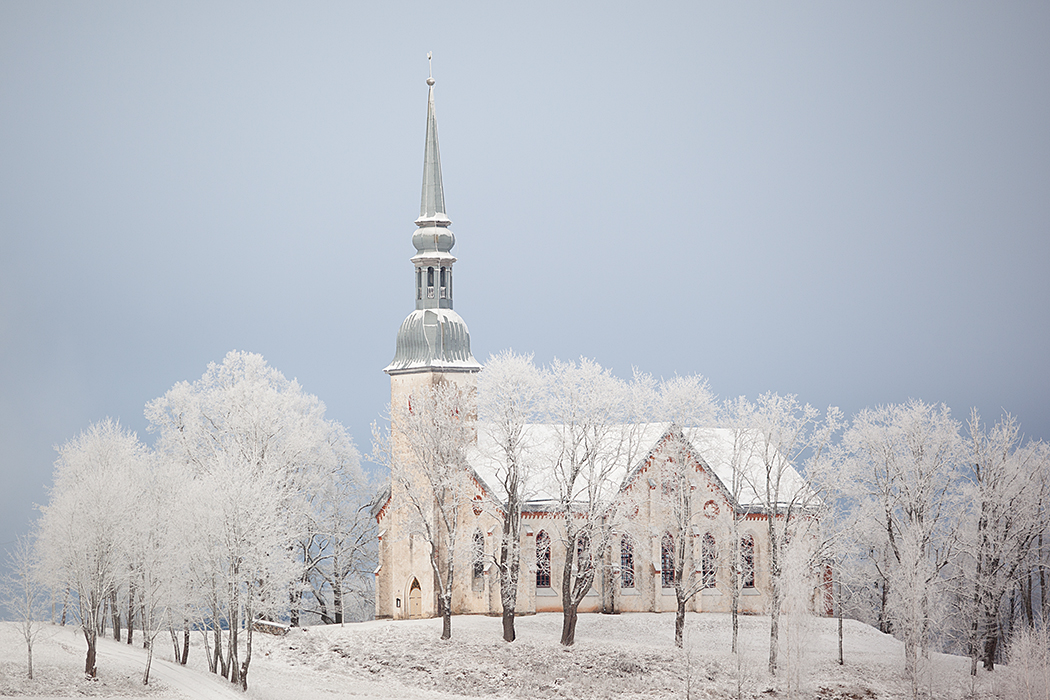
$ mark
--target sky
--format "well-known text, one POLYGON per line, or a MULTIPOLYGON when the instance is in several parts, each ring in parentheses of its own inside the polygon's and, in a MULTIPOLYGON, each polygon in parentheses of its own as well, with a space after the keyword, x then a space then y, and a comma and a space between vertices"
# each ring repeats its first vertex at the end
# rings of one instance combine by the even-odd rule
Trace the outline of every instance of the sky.
POLYGON ((26 531, 47 494, 57 447, 108 416, 152 442, 143 413, 145 404, 235 350, 254 351, 327 404, 327 416, 348 426, 363 454, 370 450, 370 426, 386 409, 396 330, 414 306, 411 237, 418 214, 426 114, 427 51, 432 51, 446 203, 457 240, 455 307, 470 327, 473 353, 481 361, 504 349, 534 353, 537 363, 587 356, 625 377, 636 367, 657 377, 701 373, 721 398, 775 391, 846 412, 912 398, 948 405, 960 421, 975 406, 989 422, 1009 410, 1028 438, 1050 439, 1050 4, 1037 2, 533 3, 62 3, 0 2, 0 549, 26 531))

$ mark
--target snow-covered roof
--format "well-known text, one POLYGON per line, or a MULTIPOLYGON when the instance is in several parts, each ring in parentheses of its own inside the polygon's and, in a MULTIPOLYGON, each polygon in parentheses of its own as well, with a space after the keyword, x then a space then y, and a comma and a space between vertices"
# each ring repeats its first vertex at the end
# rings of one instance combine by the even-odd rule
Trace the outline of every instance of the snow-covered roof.
MULTIPOLYGON (((766 474, 761 435, 755 434, 734 437, 734 431, 723 428, 686 428, 682 432, 692 452, 713 472, 729 496, 745 509, 759 508, 766 505, 765 486, 766 474), (734 482, 734 468, 738 470, 739 478, 734 482), (734 450, 734 441, 740 446, 734 450)), ((559 489, 554 469, 561 457, 562 443, 559 436, 566 428, 556 425, 533 424, 525 427, 523 459, 526 475, 525 491, 529 509, 542 510, 555 504, 559 498, 559 489)), ((677 429, 670 423, 649 423, 614 426, 603 439, 608 450, 620 449, 621 458, 610 467, 609 481, 613 488, 624 486, 635 477, 638 469, 664 436, 677 429)), ((468 462, 488 490, 497 497, 501 493, 499 475, 503 457, 490 424, 478 423, 478 441, 468 455, 468 462)), ((813 494, 797 471, 785 462, 780 481, 780 502, 785 503, 794 498, 812 499, 813 494)))

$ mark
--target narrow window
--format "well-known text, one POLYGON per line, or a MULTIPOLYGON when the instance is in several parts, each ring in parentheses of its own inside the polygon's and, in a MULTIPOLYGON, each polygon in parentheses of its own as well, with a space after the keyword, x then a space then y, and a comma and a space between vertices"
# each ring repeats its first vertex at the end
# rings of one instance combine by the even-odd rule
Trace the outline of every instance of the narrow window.
POLYGON ((545 531, 540 531, 536 539, 536 561, 537 565, 536 576, 536 588, 551 588, 551 546, 550 539, 545 531))
POLYGON ((440 270, 440 298, 446 298, 446 268, 442 267, 440 270))
POLYGON ((742 587, 747 588, 755 588, 755 546, 753 536, 748 535, 741 539, 740 547, 741 549, 741 575, 742 587))
POLYGON ((474 590, 481 590, 483 586, 484 562, 484 538, 480 530, 476 530, 473 535, 472 560, 473 558, 473 586, 474 590))
POLYGON ((422 272, 421 268, 416 268, 417 297, 417 299, 422 299, 422 272))
POLYGON ((427 299, 434 299, 434 267, 428 267, 427 276, 427 299))
POLYGON ((702 584, 703 588, 714 588, 716 585, 716 543, 715 539, 711 533, 706 533, 702 540, 701 558, 702 580, 702 584))
POLYGON ((661 569, 662 587, 667 588, 674 588, 675 570, 674 541, 670 533, 665 533, 662 539, 661 548, 661 569))
POLYGON ((621 588, 630 589, 635 588, 634 554, 633 547, 633 543, 629 535, 624 534, 621 539, 621 588))
POLYGON ((451 266, 448 270, 448 297, 451 301, 452 297, 452 271, 451 266))

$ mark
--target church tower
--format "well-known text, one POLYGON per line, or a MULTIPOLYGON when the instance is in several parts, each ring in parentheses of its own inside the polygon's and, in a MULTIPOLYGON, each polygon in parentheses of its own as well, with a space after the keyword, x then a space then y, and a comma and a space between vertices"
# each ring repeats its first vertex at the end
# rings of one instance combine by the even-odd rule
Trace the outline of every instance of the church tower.
POLYGON ((457 260, 451 253, 455 240, 445 208, 434 97, 434 78, 427 78, 429 90, 421 207, 412 241, 417 253, 413 256, 415 308, 403 322, 397 334, 394 358, 384 370, 391 377, 391 437, 394 456, 392 470, 408 470, 393 475, 387 498, 380 501, 374 510, 379 528, 379 566, 376 571, 375 588, 376 618, 434 617, 438 615, 436 580, 430 560, 430 545, 415 533, 403 484, 398 477, 411 474, 413 468, 399 419, 405 410, 411 410, 411 398, 438 384, 453 384, 472 400, 476 392, 476 374, 482 369, 471 353, 469 333, 465 322, 453 309, 453 265, 457 260))
POLYGON ((482 367, 471 354, 469 332, 464 321, 453 309, 453 265, 457 260, 451 253, 455 240, 446 211, 443 191, 434 96, 434 79, 430 77, 426 80, 429 88, 423 179, 420 213, 412 240, 417 253, 411 258, 414 268, 415 308, 402 323, 397 335, 395 356, 384 371, 391 376, 392 406, 398 406, 415 387, 442 381, 450 381, 473 388, 475 375, 482 367))

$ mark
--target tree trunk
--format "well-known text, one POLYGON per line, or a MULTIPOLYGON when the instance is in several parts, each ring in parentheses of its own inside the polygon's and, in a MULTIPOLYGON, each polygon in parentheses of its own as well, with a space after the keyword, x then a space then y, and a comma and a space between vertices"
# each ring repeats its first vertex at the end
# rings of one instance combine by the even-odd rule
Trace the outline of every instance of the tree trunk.
POLYGON ((142 681, 143 685, 148 685, 149 679, 149 675, 153 653, 153 645, 146 643, 147 653, 147 657, 142 681))
POLYGON ((176 663, 179 661, 180 655, 180 649, 177 634, 174 628, 169 623, 169 632, 173 646, 173 658, 176 663))
POLYGON ((85 666, 85 674, 90 678, 95 678, 97 674, 96 661, 96 649, 97 633, 93 625, 89 624, 83 626, 83 631, 87 645, 87 650, 85 666))
POLYGON ((677 591, 677 606, 675 622, 675 646, 682 649, 684 642, 684 631, 686 607, 686 600, 681 590, 677 591))
POLYGON ((837 616, 838 638, 838 662, 840 666, 844 665, 843 644, 843 614, 841 598, 841 580, 832 584, 835 586, 836 597, 834 602, 837 616))
POLYGON ((342 579, 339 568, 339 560, 338 556, 333 556, 333 563, 332 576, 333 603, 335 623, 341 625, 344 621, 344 616, 342 590, 342 579))
POLYGON ((133 629, 134 607, 134 597, 135 589, 133 584, 129 582, 128 589, 128 605, 127 628, 127 644, 131 645, 133 642, 133 629))
POLYGON ((983 664, 986 671, 994 671, 994 662, 999 635, 997 628, 994 633, 990 631, 986 637, 984 643, 983 664))
POLYGON ((230 621, 230 628, 228 636, 228 650, 227 654, 228 662, 229 681, 234 684, 240 685, 239 673, 238 644, 238 633, 239 629, 238 608, 239 602, 235 599, 234 604, 231 608, 230 621))
POLYGON ((33 671, 32 648, 32 643, 28 641, 27 646, 27 654, 28 658, 27 660, 28 677, 31 681, 33 678, 33 671))
POLYGON ((117 598, 116 590, 112 590, 110 597, 110 608, 112 615, 113 639, 119 643, 121 640, 121 621, 117 598))
POLYGON ((563 628, 560 643, 565 646, 573 646, 575 638, 575 628, 577 620, 577 612, 578 604, 573 598, 573 570, 576 547, 576 537, 568 536, 562 575, 563 628))
POLYGON ((502 605, 502 616, 503 638, 505 642, 512 642, 516 640, 515 625, 516 602, 520 565, 520 551, 516 543, 520 538, 520 532, 516 532, 511 521, 514 514, 514 506, 512 502, 504 521, 498 568, 500 576, 500 593, 502 605))
POLYGON ((442 617, 443 621, 442 626, 442 631, 441 640, 447 640, 451 638, 451 593, 449 592, 442 595, 443 604, 442 607, 442 617))
POLYGON ((1025 615, 1027 625, 1030 629, 1034 627, 1034 620, 1032 600, 1032 572, 1028 571, 1021 585, 1022 598, 1023 608, 1025 615))
POLYGON ((253 625, 249 624, 246 631, 247 638, 246 641, 246 651, 245 658, 241 667, 240 679, 242 690, 246 692, 248 690, 247 679, 248 671, 251 659, 252 651, 253 625))
POLYGON ((181 658, 179 662, 180 664, 185 666, 187 664, 190 647, 190 629, 189 620, 184 618, 183 641, 183 646, 181 658))
POLYGON ((771 591, 770 628, 770 644, 768 668, 770 675, 776 675, 778 659, 779 622, 781 607, 779 558, 780 554, 780 543, 775 532, 775 513, 770 513, 767 517, 770 546, 770 587, 771 591))
POLYGON ((505 605, 502 615, 503 639, 507 642, 512 642, 516 640, 514 623, 515 613, 513 608, 508 609, 505 605))
POLYGON ((577 620, 577 605, 571 604, 563 610, 563 627, 561 639, 561 644, 565 646, 573 646, 575 638, 575 628, 577 620))

